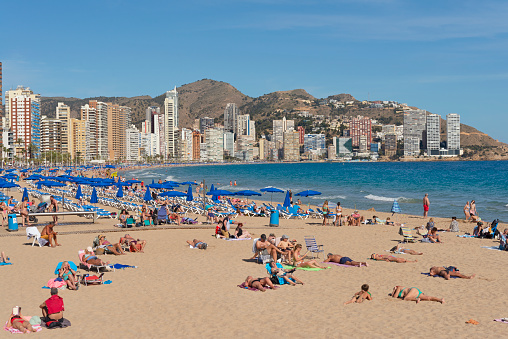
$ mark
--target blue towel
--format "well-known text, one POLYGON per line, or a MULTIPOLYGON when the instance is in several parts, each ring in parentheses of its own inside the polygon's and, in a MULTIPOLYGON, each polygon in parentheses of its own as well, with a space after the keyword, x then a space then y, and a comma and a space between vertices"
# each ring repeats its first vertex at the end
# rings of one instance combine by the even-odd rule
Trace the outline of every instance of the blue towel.
POLYGON ((116 269, 134 268, 137 268, 137 266, 133 266, 120 264, 115 264, 112 266, 116 269))
POLYGON ((12 263, 8 263, 2 262, 4 263, 0 263, 0 266, 8 265, 12 265, 12 263))
POLYGON ((113 282, 110 280, 106 280, 108 281, 104 281, 103 284, 110 284, 113 282))
POLYGON ((51 289, 51 288, 47 286, 43 286, 42 289, 51 289))

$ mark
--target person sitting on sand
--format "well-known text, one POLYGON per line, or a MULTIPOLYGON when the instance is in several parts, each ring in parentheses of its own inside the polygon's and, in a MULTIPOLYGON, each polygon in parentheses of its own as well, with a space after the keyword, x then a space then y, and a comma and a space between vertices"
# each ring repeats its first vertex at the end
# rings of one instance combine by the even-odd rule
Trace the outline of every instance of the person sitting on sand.
POLYGON ((395 286, 391 294, 392 298, 400 298, 407 301, 416 301, 417 304, 421 301, 432 301, 439 302, 443 304, 445 302, 444 298, 440 298, 428 296, 415 287, 406 288, 403 286, 395 286))
POLYGON ((141 213, 141 221, 143 226, 145 223, 145 221, 148 221, 150 225, 152 222, 151 214, 148 211, 146 207, 146 206, 143 205, 141 213))
POLYGON ((191 246, 194 248, 196 248, 206 250, 208 245, 204 241, 195 239, 194 239, 191 241, 187 240, 186 242, 191 246))
POLYGON ((127 226, 127 219, 131 217, 130 216, 126 209, 123 209, 118 217, 120 222, 123 226, 125 229, 127 226))
POLYGON ((49 224, 44 227, 41 233, 41 238, 46 240, 48 241, 47 245, 51 247, 61 246, 62 245, 57 242, 57 235, 58 233, 54 231, 53 227, 54 229, 55 224, 52 222, 49 223, 49 224))
POLYGON ((426 227, 429 233, 435 226, 435 223, 433 219, 434 218, 430 218, 428 223, 427 223, 426 227))
POLYGON ((359 214, 358 210, 355 210, 348 218, 348 225, 351 226, 360 226, 364 219, 364 217, 359 214))
POLYGON ((475 277, 475 274, 468 276, 461 274, 457 268, 452 266, 446 268, 444 267, 439 267, 435 266, 430 268, 430 276, 440 276, 448 280, 452 277, 456 277, 466 279, 471 279, 475 277))
POLYGON ((87 247, 84 252, 83 259, 84 262, 90 264, 97 266, 109 265, 109 261, 105 263, 106 262, 104 262, 96 256, 92 254, 93 251, 91 247, 87 247))
POLYGON ((232 236, 232 238, 239 239, 250 239, 251 237, 250 233, 248 231, 244 231, 243 228, 243 223, 238 223, 237 227, 236 227, 234 236, 232 236))
POLYGON ((62 279, 67 285, 68 288, 72 290, 78 290, 76 274, 76 273, 77 272, 72 269, 67 261, 64 261, 61 266, 61 267, 58 271, 58 277, 62 279))
POLYGON ((386 218, 386 222, 385 224, 387 225, 394 226, 394 222, 390 220, 392 219, 389 217, 386 218))
MULTIPOLYGON (((503 233, 499 235, 500 244, 499 246, 499 250, 504 250, 504 251, 508 250, 508 243, 507 245, 508 237, 508 229, 505 229, 503 233)), ((2 251, 2 255, 3 257, 3 253, 2 251)))
POLYGON ((373 260, 382 261, 394 262, 401 263, 410 263, 417 262, 417 260, 415 260, 413 261, 402 258, 398 258, 394 256, 388 255, 377 254, 373 253, 371 256, 372 261, 373 260))
POLYGON ((174 212, 170 214, 169 217, 170 220, 176 221, 176 223, 179 227, 180 223, 180 221, 181 219, 178 213, 174 212))
POLYGON ((479 221, 478 223, 477 221, 477 225, 474 229, 473 232, 473 236, 478 237, 480 237, 484 229, 483 226, 483 222, 479 221))
POLYGON ((328 258, 323 261, 326 262, 332 262, 337 263, 342 265, 355 266, 359 267, 363 266, 367 266, 369 265, 365 262, 357 262, 352 260, 351 258, 343 256, 336 254, 328 253, 327 257, 328 258))
POLYGON ((303 285, 304 283, 293 275, 293 273, 296 269, 297 268, 289 269, 290 270, 277 267, 277 263, 276 263, 272 261, 269 264, 271 268, 270 273, 274 276, 283 278, 287 283, 293 286, 295 286, 297 282, 298 283, 303 285), (294 280, 295 282, 292 281, 294 280))
POLYGON ((438 229, 435 227, 434 227, 429 231, 431 232, 427 235, 426 240, 427 238, 429 242, 434 243, 442 243, 442 241, 438 233, 437 234, 438 229))
POLYGON ((300 255, 301 249, 302 249, 302 245, 301 244, 297 244, 293 252, 293 266, 295 267, 308 268, 316 268, 325 269, 330 267, 320 266, 315 260, 305 261, 303 260, 307 257, 306 256, 309 251, 307 251, 304 255, 300 255))
POLYGON ((413 250, 404 248, 402 244, 400 243, 389 250, 391 251, 389 252, 398 254, 403 253, 414 255, 423 255, 423 253, 422 252, 418 252, 413 250))
POLYGON ((277 245, 277 246, 283 253, 282 252, 282 257, 283 261, 289 262, 291 261, 292 253, 294 247, 294 243, 292 243, 288 240, 288 236, 283 234, 280 240, 277 245))
POLYGON ((365 300, 373 300, 372 296, 370 292, 368 292, 369 288, 369 284, 363 284, 360 291, 355 293, 351 300, 348 301, 343 304, 346 305, 352 303, 361 303, 365 300))
POLYGON ((8 328, 11 327, 16 329, 23 333, 36 332, 36 331, 32 326, 28 320, 24 319, 20 312, 18 315, 11 312, 11 314, 7 323, 5 326, 8 328))
POLYGON ((267 234, 261 234, 260 238, 257 240, 256 245, 256 251, 254 255, 251 259, 251 260, 256 258, 260 252, 261 252, 266 249, 271 256, 273 260, 273 261, 277 261, 278 258, 277 253, 281 254, 282 256, 283 252, 274 245, 267 240, 266 235, 267 234))
POLYGON ((452 220, 450 226, 448 230, 445 231, 449 232, 458 232, 460 231, 459 226, 459 224, 456 217, 455 216, 451 218, 453 219, 452 220))
POLYGON ((103 248, 105 250, 109 251, 115 255, 124 255, 125 253, 121 247, 120 243, 112 244, 107 240, 105 235, 100 235, 98 236, 99 242, 99 248, 103 248))
POLYGON ((39 306, 42 311, 42 316, 47 320, 44 322, 48 322, 51 320, 62 321, 63 317, 64 305, 63 299, 58 294, 58 289, 54 287, 50 290, 51 297, 46 300, 39 306))
POLYGON ((245 284, 249 287, 251 288, 255 288, 263 292, 265 292, 266 291, 265 286, 269 286, 272 290, 275 288, 273 284, 270 279, 270 278, 267 277, 254 279, 252 276, 248 276, 245 280, 245 284))
POLYGON ((129 234, 125 234, 125 236, 121 238, 120 239, 119 244, 123 244, 128 246, 131 252, 139 252, 143 253, 146 245, 146 240, 135 239, 131 236, 129 234))

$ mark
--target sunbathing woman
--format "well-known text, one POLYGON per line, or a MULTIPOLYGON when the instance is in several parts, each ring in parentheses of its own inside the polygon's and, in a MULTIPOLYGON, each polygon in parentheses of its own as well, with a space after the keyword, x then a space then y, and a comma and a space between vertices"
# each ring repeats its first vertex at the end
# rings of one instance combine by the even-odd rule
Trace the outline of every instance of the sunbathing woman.
POLYGON ((206 250, 208 245, 204 242, 201 240, 194 239, 193 241, 189 241, 189 240, 186 242, 194 248, 202 249, 206 250))
POLYGON ((390 248, 390 252, 395 253, 404 253, 414 255, 423 255, 423 253, 422 252, 418 252, 413 250, 404 248, 400 242, 399 244, 394 247, 391 250, 390 248))
POLYGON ((234 238, 239 239, 250 239, 251 237, 250 233, 248 231, 244 231, 243 228, 243 223, 238 223, 238 225, 236 228, 234 238))
POLYGON ((91 246, 84 251, 85 253, 83 256, 83 261, 86 263, 91 264, 97 266, 107 265, 111 262, 104 262, 96 256, 92 254, 91 255, 92 251, 91 246))
POLYGON ((400 298, 407 301, 416 301, 417 304, 421 301, 434 301, 439 302, 443 304, 445 302, 444 298, 440 298, 428 296, 424 294, 418 288, 414 287, 406 288, 402 286, 394 286, 391 296, 394 298, 400 298))
POLYGON ((28 320, 25 320, 21 314, 15 315, 12 312, 11 315, 6 325, 6 327, 11 327, 16 329, 24 333, 35 332, 37 331, 32 327, 32 326, 28 320))
POLYGON ((276 263, 272 261, 269 264, 271 268, 270 273, 274 276, 282 278, 289 284, 293 286, 295 286, 297 282, 298 283, 303 285, 304 283, 293 275, 293 273, 296 269, 297 268, 289 269, 284 269, 279 267, 278 268, 276 263), (292 281, 294 280, 295 282, 292 281))
POLYGON ((384 261, 402 263, 406 263, 411 262, 409 263, 417 262, 417 260, 411 261, 406 259, 394 257, 395 256, 378 254, 373 253, 371 256, 372 261, 373 260, 384 261))
POLYGON ((302 248, 302 244, 297 244, 295 247, 293 254, 293 266, 295 267, 308 268, 316 268, 325 269, 330 267, 321 266, 314 260, 307 261, 305 262, 304 260, 306 256, 309 251, 306 252, 303 256, 301 255, 300 254, 302 248))
POLYGON ((77 290, 78 288, 76 284, 76 272, 72 269, 67 261, 64 261, 61 267, 58 272, 58 277, 62 279, 66 282, 68 288, 72 290, 77 290))
POLYGON ((452 277, 456 277, 466 279, 471 279, 475 277, 475 274, 468 276, 461 274, 457 268, 451 266, 446 268, 444 267, 431 267, 429 273, 432 277, 433 276, 437 275, 442 277, 446 280, 449 280, 451 276, 452 277))
POLYGON ((271 289, 275 288, 273 284, 270 279, 269 277, 255 279, 251 276, 248 276, 245 281, 247 287, 255 288, 263 292, 267 291, 264 287, 268 285, 271 289))
POLYGON ((116 255, 124 255, 125 253, 121 247, 121 245, 117 243, 118 244, 112 244, 107 240, 105 235, 99 235, 99 247, 101 247, 111 252, 116 255))
POLYGON ((135 239, 127 233, 124 237, 120 238, 120 244, 124 244, 128 246, 131 252, 139 252, 144 253, 144 249, 146 245, 146 240, 135 239))

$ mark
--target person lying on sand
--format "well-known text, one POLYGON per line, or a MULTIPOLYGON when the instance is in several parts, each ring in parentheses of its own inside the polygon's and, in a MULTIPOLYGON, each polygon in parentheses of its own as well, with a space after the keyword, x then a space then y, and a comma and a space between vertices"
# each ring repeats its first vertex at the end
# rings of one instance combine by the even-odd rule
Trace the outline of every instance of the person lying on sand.
POLYGON ((193 241, 191 241, 187 240, 186 242, 190 245, 195 248, 202 249, 206 250, 208 245, 207 244, 201 240, 193 239, 193 241))
POLYGON ((293 273, 296 269, 297 268, 289 269, 291 270, 278 268, 276 263, 272 261, 272 262, 269 263, 271 268, 270 273, 271 271, 272 276, 275 276, 283 278, 286 282, 293 286, 294 286, 298 283, 303 285, 304 283, 299 279, 294 276, 293 273), (295 283, 290 279, 292 279, 297 282, 296 283, 295 283))
POLYGON ((471 279, 475 277, 475 274, 468 276, 461 274, 457 268, 452 266, 446 268, 444 267, 437 267, 435 266, 430 268, 430 272, 429 272, 431 276, 435 276, 437 275, 442 277, 448 280, 452 277, 457 277, 465 279, 471 279))
POLYGON ((350 258, 349 257, 341 256, 337 254, 328 253, 327 255, 327 259, 324 260, 324 262, 332 262, 337 263, 343 265, 355 266, 359 267, 363 266, 367 266, 369 265, 365 262, 358 262, 354 261, 350 258))
POLYGON ((85 253, 83 256, 83 261, 89 264, 90 264, 98 266, 107 265, 110 263, 109 261, 105 263, 100 259, 96 256, 91 254, 92 252, 93 251, 91 247, 89 247, 84 251, 85 253))
POLYGON ((423 255, 423 253, 422 252, 418 252, 413 250, 404 248, 402 244, 400 243, 397 245, 391 249, 390 248, 390 252, 395 253, 404 253, 414 255, 423 255))
POLYGON ((98 236, 99 242, 99 247, 109 251, 115 255, 124 255, 125 253, 121 247, 120 243, 112 244, 107 240, 105 235, 100 235, 98 236))
POLYGON ((130 251, 133 252, 137 252, 144 253, 144 249, 146 245, 146 240, 135 239, 131 236, 129 234, 125 234, 125 236, 121 238, 120 239, 119 243, 122 244, 129 246, 130 251))
POLYGON ((400 298, 407 301, 416 301, 417 304, 421 301, 434 301, 439 302, 443 304, 445 302, 444 298, 440 298, 428 296, 415 287, 406 288, 403 286, 395 286, 391 294, 392 298, 400 298))
POLYGON ((300 254, 302 248, 302 244, 297 244, 293 253, 293 266, 295 267, 308 268, 318 268, 322 269, 329 268, 329 267, 322 266, 318 264, 315 260, 305 261, 304 260, 306 256, 309 251, 306 252, 303 256, 301 255, 300 254))
POLYGON ((351 300, 348 301, 343 304, 346 305, 354 302, 355 303, 361 303, 365 300, 373 300, 372 296, 370 292, 368 292, 369 288, 369 284, 363 284, 360 291, 354 294, 354 295, 351 300))
POLYGON ((274 286, 269 277, 255 279, 251 276, 248 276, 245 280, 245 282, 248 287, 255 288, 263 292, 265 292, 266 291, 265 286, 269 286, 272 289, 274 289, 274 286))
POLYGON ((372 261, 373 260, 384 261, 402 263, 410 263, 417 262, 417 260, 412 261, 403 258, 399 258, 389 255, 377 254, 373 253, 371 256, 372 261))
POLYGON ((29 321, 24 319, 22 315, 20 313, 15 315, 16 314, 12 313, 11 314, 8 321, 6 325, 6 327, 11 327, 16 329, 26 334, 27 333, 32 332, 36 332, 36 331, 32 326, 29 321))

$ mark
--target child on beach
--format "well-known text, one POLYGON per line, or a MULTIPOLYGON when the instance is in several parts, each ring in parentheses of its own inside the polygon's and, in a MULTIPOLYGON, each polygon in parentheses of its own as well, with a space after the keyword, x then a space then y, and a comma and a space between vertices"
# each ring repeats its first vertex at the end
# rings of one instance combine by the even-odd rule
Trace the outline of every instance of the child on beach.
POLYGON ((361 303, 365 300, 373 300, 372 296, 370 292, 368 292, 369 288, 369 284, 363 284, 360 291, 354 294, 353 298, 350 300, 344 303, 344 305, 346 305, 352 303, 361 303))

